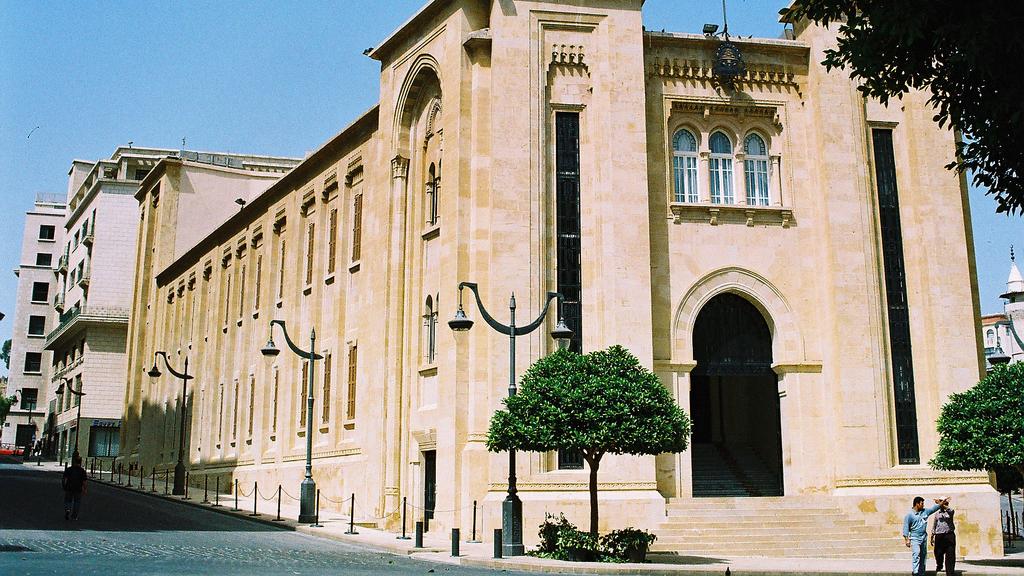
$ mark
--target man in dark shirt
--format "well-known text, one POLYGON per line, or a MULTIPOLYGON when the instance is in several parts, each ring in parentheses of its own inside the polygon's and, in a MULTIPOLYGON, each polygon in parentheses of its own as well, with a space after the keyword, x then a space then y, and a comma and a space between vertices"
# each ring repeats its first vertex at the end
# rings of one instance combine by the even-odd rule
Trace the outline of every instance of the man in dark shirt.
POLYGON ((950 498, 946 497, 940 503, 941 509, 934 514, 935 521, 932 533, 932 543, 937 564, 936 573, 942 572, 944 563, 947 576, 954 575, 956 542, 954 524, 954 510, 948 506, 950 498))
POLYGON ((73 459, 71 466, 67 467, 63 473, 62 484, 65 494, 64 499, 65 519, 78 520, 82 494, 86 491, 85 487, 87 479, 86 471, 81 467, 81 458, 80 456, 73 459))

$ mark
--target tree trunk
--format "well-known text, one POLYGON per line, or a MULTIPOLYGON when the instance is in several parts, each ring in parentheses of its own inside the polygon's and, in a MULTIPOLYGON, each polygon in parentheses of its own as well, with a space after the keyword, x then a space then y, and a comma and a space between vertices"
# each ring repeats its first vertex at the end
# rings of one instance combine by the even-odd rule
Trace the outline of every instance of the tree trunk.
POLYGON ((587 459, 590 470, 589 482, 590 500, 590 532, 595 541, 598 536, 598 520, 599 516, 598 507, 598 483, 597 478, 600 461, 600 456, 591 459, 587 459))

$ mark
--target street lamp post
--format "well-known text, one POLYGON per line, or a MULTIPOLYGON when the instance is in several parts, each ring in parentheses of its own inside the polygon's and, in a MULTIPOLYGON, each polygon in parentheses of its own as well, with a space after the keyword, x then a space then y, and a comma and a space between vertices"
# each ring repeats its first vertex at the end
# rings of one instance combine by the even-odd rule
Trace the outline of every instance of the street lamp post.
POLYGON ((324 357, 315 353, 315 329, 311 329, 310 336, 310 349, 305 351, 296 346, 288 335, 284 320, 270 320, 270 338, 261 351, 264 356, 275 357, 280 353, 272 338, 274 324, 280 325, 287 346, 295 354, 309 361, 306 408, 306 451, 305 476, 300 487, 300 510, 298 522, 303 523, 313 523, 317 520, 315 507, 316 495, 316 484, 312 477, 312 464, 311 460, 312 446, 313 396, 314 372, 314 361, 324 357))
POLYGON ((157 357, 163 356, 165 366, 171 375, 182 380, 181 418, 177 462, 174 470, 173 495, 185 495, 185 477, 186 471, 184 462, 187 394, 187 381, 194 378, 188 374, 189 359, 187 354, 184 361, 184 371, 179 373, 169 364, 168 354, 164 351, 156 351, 154 357, 154 364, 152 368, 147 374, 154 378, 161 376, 157 366, 157 357))
POLYGON ((55 392, 55 394, 62 397, 65 389, 72 394, 79 397, 77 409, 74 448, 72 459, 80 458, 79 445, 79 440, 81 416, 81 407, 82 403, 80 397, 85 395, 81 384, 78 391, 74 390, 71 384, 71 380, 67 378, 61 378, 61 384, 55 392))
MULTIPOLYGON (((557 298, 560 304, 564 297, 558 292, 548 292, 543 308, 538 317, 526 326, 517 327, 515 322, 516 300, 513 292, 509 302, 510 320, 508 325, 501 324, 488 313, 481 300, 476 283, 462 282, 458 285, 459 293, 458 308, 454 318, 448 322, 450 327, 455 332, 468 331, 473 325, 473 321, 466 316, 462 304, 462 290, 467 287, 473 292, 479 310, 486 323, 497 332, 509 336, 509 374, 508 397, 515 396, 517 391, 515 372, 516 336, 529 334, 538 328, 544 321, 551 301, 557 298)), ((502 506, 502 550, 504 556, 524 555, 522 503, 517 493, 516 478, 516 450, 509 450, 509 461, 508 492, 502 506)), ((573 337, 573 333, 566 325, 560 314, 551 336, 560 343, 573 337)))

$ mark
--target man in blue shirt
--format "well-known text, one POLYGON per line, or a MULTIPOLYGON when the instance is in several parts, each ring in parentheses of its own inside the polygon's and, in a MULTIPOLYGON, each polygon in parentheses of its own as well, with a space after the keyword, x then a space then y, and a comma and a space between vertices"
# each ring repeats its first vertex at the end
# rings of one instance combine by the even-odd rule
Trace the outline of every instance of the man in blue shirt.
POLYGON ((935 500, 935 506, 925 509, 924 504, 924 498, 918 496, 913 499, 912 509, 905 517, 903 523, 902 534, 905 540, 905 545, 912 549, 912 575, 917 576, 925 576, 925 561, 927 557, 927 518, 941 508, 941 499, 935 500))

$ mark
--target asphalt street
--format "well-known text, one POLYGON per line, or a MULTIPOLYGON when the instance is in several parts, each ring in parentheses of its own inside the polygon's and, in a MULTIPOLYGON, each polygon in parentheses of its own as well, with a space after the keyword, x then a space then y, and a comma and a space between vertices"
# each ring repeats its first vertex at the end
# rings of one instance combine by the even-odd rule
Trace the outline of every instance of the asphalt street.
POLYGON ((301 534, 101 484, 89 485, 78 521, 64 520, 59 473, 33 470, 30 466, 0 464, 0 576, 57 574, 73 576, 99 575, 104 576, 151 574, 284 575, 327 574, 362 575, 397 574, 494 575, 491 571, 461 568, 360 549, 345 544, 301 534))

